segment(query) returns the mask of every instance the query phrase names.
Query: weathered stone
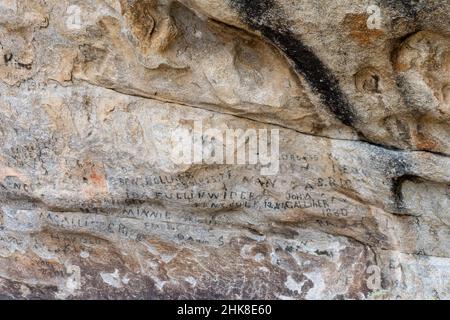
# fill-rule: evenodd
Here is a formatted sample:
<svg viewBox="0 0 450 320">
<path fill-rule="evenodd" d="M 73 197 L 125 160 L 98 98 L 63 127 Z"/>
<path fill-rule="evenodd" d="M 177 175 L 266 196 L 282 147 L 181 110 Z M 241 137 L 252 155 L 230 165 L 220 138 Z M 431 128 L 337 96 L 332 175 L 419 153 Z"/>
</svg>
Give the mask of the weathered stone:
<svg viewBox="0 0 450 320">
<path fill-rule="evenodd" d="M 97 299 L 101 298 L 324 299 L 450 299 L 450 59 L 448 3 L 378 1 L 369 7 L 366 1 L 204 0 L 96 0 L 80 1 L 0 0 L 0 298 Z M 186 131 L 193 135 L 194 147 L 200 145 L 205 154 L 194 162 L 180 162 L 178 150 L 182 150 Z M 244 152 L 253 152 L 257 163 L 234 164 Z M 225 134 L 226 130 L 240 136 L 232 144 Z M 267 133 L 267 160 L 260 141 Z M 234 162 L 215 162 L 223 154 Z"/>
</svg>

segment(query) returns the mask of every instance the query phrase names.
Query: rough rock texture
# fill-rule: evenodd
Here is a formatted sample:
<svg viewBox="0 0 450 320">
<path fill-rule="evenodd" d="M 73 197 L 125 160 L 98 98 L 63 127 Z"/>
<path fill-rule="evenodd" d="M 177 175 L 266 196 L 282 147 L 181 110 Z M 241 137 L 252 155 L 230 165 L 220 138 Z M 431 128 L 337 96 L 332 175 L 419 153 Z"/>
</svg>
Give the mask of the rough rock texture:
<svg viewBox="0 0 450 320">
<path fill-rule="evenodd" d="M 0 0 L 0 298 L 69 298 L 150 299 L 171 298 L 288 299 L 450 299 L 450 5 L 447 1 L 203 0 Z M 171 156 L 174 130 L 193 127 L 192 120 L 201 121 L 203 128 L 279 130 L 279 172 L 275 175 L 262 175 L 260 166 L 209 163 L 177 164 Z M 245 148 L 249 138 L 237 147 Z M 202 137 L 203 144 L 214 140 Z"/>
</svg>

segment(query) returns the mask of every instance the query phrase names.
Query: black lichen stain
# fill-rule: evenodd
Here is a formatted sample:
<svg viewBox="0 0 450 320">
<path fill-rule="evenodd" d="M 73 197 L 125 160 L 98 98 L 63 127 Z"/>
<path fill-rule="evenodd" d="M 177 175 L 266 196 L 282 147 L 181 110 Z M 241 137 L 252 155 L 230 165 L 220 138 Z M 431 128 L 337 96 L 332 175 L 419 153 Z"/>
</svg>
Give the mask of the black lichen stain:
<svg viewBox="0 0 450 320">
<path fill-rule="evenodd" d="M 356 119 L 355 113 L 344 94 L 340 89 L 338 81 L 329 68 L 325 66 L 310 48 L 301 42 L 283 23 L 282 11 L 276 4 L 275 0 L 263 0 L 259 1 L 247 0 L 229 0 L 232 7 L 238 11 L 241 17 L 249 27 L 259 32 L 283 52 L 292 62 L 296 71 L 303 76 L 312 88 L 320 95 L 322 100 L 332 113 L 347 126 L 354 126 Z"/>
<path fill-rule="evenodd" d="M 405 181 L 415 181 L 421 178 L 412 173 L 412 170 L 410 162 L 402 156 L 394 157 L 387 162 L 385 175 L 393 174 L 391 187 L 391 191 L 392 197 L 394 201 L 395 208 L 398 212 L 402 212 L 406 209 L 404 204 L 403 199 L 402 187 Z"/>
<path fill-rule="evenodd" d="M 403 201 L 402 186 L 405 181 L 415 181 L 421 178 L 416 175 L 411 164 L 411 160 L 404 153 L 397 151 L 378 147 L 370 146 L 369 152 L 370 154 L 370 166 L 380 171 L 382 176 L 388 181 L 390 188 L 391 198 L 393 205 L 393 213 L 403 213 L 406 209 Z"/>
</svg>

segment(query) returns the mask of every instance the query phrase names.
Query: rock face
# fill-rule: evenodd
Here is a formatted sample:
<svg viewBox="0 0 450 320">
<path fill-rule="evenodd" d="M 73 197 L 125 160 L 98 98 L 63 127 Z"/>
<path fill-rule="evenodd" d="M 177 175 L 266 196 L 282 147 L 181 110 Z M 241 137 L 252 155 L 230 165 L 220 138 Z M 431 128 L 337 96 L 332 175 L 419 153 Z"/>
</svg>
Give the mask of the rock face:
<svg viewBox="0 0 450 320">
<path fill-rule="evenodd" d="M 105 299 L 416 299 L 450 299 L 450 46 L 449 3 L 445 1 L 376 1 L 200 0 L 0 0 L 0 298 L 13 299 Z"/>
</svg>

